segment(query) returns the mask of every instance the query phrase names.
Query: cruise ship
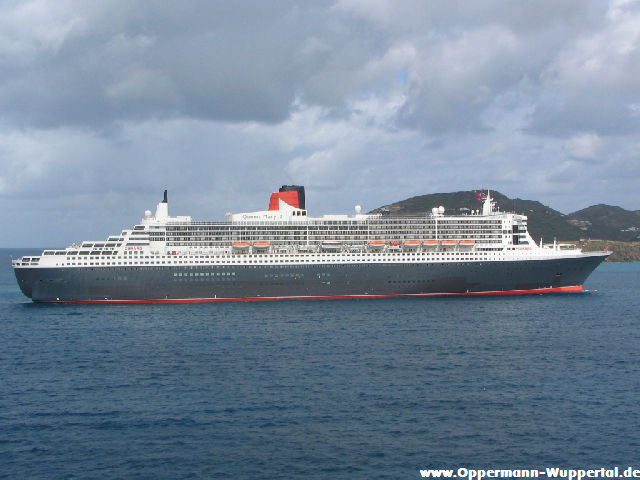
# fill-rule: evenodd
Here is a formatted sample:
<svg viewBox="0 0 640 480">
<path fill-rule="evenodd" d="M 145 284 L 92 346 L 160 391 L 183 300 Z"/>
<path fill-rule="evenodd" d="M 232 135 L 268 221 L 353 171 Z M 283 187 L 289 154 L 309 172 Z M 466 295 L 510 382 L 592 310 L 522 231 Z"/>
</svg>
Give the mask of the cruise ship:
<svg viewBox="0 0 640 480">
<path fill-rule="evenodd" d="M 285 185 L 271 195 L 267 210 L 247 213 L 228 214 L 223 222 L 195 221 L 189 216 L 170 216 L 166 190 L 154 213 L 147 209 L 139 224 L 101 241 L 84 241 L 59 250 L 44 250 L 40 256 L 26 256 L 12 261 L 18 284 L 25 296 L 36 302 L 79 303 L 158 303 L 349 298 L 415 297 L 441 295 L 500 295 L 582 291 L 584 281 L 607 256 L 607 252 L 586 253 L 569 245 L 535 243 L 528 232 L 526 215 L 499 211 L 489 192 L 478 194 L 481 207 L 462 215 L 448 215 L 442 205 L 416 217 L 365 213 L 357 205 L 352 215 L 309 216 L 306 209 L 304 187 Z"/>
</svg>

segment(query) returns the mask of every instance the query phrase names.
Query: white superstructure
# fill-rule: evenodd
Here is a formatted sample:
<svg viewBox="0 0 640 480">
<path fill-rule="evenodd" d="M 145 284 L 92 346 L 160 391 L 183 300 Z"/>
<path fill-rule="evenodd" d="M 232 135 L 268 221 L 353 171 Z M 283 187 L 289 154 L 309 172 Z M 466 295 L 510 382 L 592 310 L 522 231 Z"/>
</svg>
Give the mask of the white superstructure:
<svg viewBox="0 0 640 480">
<path fill-rule="evenodd" d="M 328 215 L 313 217 L 307 215 L 307 210 L 288 203 L 277 197 L 277 209 L 227 215 L 226 221 L 216 222 L 193 221 L 190 216 L 170 216 L 165 192 L 165 199 L 157 205 L 155 215 L 148 210 L 139 224 L 103 241 L 85 241 L 60 250 L 45 250 L 41 256 L 24 257 L 13 261 L 13 267 L 72 268 L 85 267 L 194 265 L 223 263 L 240 265 L 255 264 L 306 264 L 319 262 L 350 263 L 420 262 L 425 263 L 529 260 L 580 256 L 581 250 L 568 246 L 551 245 L 544 248 L 534 242 L 527 230 L 527 216 L 496 211 L 494 201 L 487 192 L 481 211 L 465 215 L 446 215 L 443 207 L 434 208 L 431 213 L 421 216 L 392 216 L 377 214 L 362 214 L 359 206 L 353 215 Z"/>
</svg>

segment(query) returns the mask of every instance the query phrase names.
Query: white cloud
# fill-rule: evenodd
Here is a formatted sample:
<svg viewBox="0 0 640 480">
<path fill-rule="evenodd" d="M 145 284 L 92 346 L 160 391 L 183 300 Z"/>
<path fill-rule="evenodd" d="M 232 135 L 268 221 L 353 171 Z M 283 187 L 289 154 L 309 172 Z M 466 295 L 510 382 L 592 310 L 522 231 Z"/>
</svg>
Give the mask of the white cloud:
<svg viewBox="0 0 640 480">
<path fill-rule="evenodd" d="M 564 88 L 573 88 L 587 86 L 594 84 L 604 87 L 623 88 L 631 88 L 638 92 L 640 88 L 634 79 L 629 77 L 629 73 L 640 72 L 638 61 L 640 57 L 640 12 L 629 11 L 610 15 L 600 30 L 593 32 L 585 32 L 567 44 L 550 66 L 548 74 L 555 83 Z"/>
<path fill-rule="evenodd" d="M 568 37 L 563 45 L 556 50 L 554 59 L 540 72 L 542 90 L 561 99 L 553 105 L 540 105 L 534 119 L 534 131 L 552 135 L 572 134 L 587 130 L 610 135 L 629 133 L 640 127 L 640 123 L 627 106 L 636 102 L 640 94 L 640 86 L 636 80 L 640 74 L 640 2 L 612 2 L 595 28 L 578 30 L 572 37 Z"/>
<path fill-rule="evenodd" d="M 3 8 L 3 13 L 0 17 L 0 53 L 6 56 L 32 58 L 37 54 L 57 53 L 67 39 L 75 35 L 80 35 L 86 32 L 87 22 L 82 16 L 76 13 L 73 2 L 63 0 L 56 3 L 55 8 L 48 2 L 44 0 L 28 0 L 21 2 L 10 3 Z"/>
<path fill-rule="evenodd" d="M 482 122 L 482 113 L 491 103 L 493 99 L 507 88 L 512 88 L 522 80 L 523 73 L 512 67 L 518 56 L 523 53 L 516 36 L 510 31 L 499 25 L 490 25 L 466 31 L 454 38 L 433 44 L 426 44 L 415 48 L 420 54 L 415 56 L 415 60 L 409 67 L 407 91 L 408 100 L 403 115 L 406 121 L 411 125 L 417 125 L 431 132 L 482 130 L 485 126 Z"/>
<path fill-rule="evenodd" d="M 599 157 L 599 150 L 602 145 L 602 141 L 598 135 L 594 133 L 585 133 L 583 134 L 577 135 L 570 138 L 566 141 L 566 148 L 569 154 L 575 159 L 588 160 L 597 160 Z"/>
</svg>

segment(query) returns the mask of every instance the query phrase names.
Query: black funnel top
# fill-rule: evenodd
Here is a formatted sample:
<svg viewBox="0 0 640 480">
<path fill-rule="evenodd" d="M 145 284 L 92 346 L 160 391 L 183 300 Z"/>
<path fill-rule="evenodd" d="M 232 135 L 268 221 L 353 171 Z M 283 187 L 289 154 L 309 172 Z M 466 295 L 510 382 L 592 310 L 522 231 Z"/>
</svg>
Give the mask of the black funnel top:
<svg viewBox="0 0 640 480">
<path fill-rule="evenodd" d="M 162 203 L 168 203 L 167 194 L 167 190 L 164 190 L 164 197 Z"/>
<path fill-rule="evenodd" d="M 298 200 L 300 209 L 305 209 L 305 191 L 304 186 L 287 185 L 283 185 L 279 190 L 279 192 L 292 191 L 298 191 Z"/>
</svg>

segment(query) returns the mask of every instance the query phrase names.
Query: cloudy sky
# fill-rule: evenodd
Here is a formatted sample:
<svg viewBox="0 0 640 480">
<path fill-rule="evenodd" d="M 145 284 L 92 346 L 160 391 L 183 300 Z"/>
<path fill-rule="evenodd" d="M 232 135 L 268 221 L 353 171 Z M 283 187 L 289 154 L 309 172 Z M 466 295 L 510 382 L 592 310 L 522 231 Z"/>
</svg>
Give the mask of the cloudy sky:
<svg viewBox="0 0 640 480">
<path fill-rule="evenodd" d="M 266 209 L 269 194 L 283 184 L 305 184 L 309 214 L 350 212 L 356 203 L 366 210 L 419 194 L 492 187 L 510 196 L 539 200 L 565 213 L 600 202 L 640 210 L 640 1 L 538 0 L 534 2 L 506 0 L 329 0 L 325 1 L 95 0 L 4 0 L 0 7 L 0 247 L 65 245 L 82 240 L 100 240 L 138 222 L 145 209 L 153 209 L 168 187 L 171 213 L 203 220 L 221 219 L 225 212 Z"/>
</svg>

